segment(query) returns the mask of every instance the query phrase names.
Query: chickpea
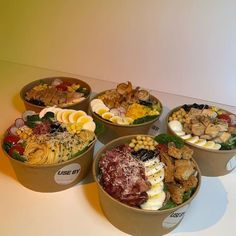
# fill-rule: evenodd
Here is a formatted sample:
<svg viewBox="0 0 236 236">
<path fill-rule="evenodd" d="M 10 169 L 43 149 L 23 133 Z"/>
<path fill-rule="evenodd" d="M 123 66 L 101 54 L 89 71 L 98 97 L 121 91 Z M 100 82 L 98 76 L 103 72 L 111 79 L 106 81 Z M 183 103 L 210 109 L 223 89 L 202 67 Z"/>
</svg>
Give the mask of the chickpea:
<svg viewBox="0 0 236 236">
<path fill-rule="evenodd" d="M 145 146 L 149 144 L 148 143 L 147 141 L 143 141 L 143 143 Z"/>
<path fill-rule="evenodd" d="M 147 137 L 146 140 L 149 141 L 153 139 L 151 137 Z"/>
<path fill-rule="evenodd" d="M 140 149 L 138 147 L 134 147 L 134 151 L 138 151 Z"/>
<path fill-rule="evenodd" d="M 137 144 L 137 140 L 136 139 L 132 139 L 131 142 L 135 144 L 136 142 Z"/>
<path fill-rule="evenodd" d="M 135 145 L 132 141 L 129 145 L 129 147 L 134 148 L 135 146 Z"/>
<path fill-rule="evenodd" d="M 145 141 L 146 139 L 146 137 L 144 136 L 142 136 L 142 140 Z"/>
<path fill-rule="evenodd" d="M 155 147 L 153 145 L 148 148 L 151 150 L 155 150 Z"/>
<path fill-rule="evenodd" d="M 136 138 L 137 140 L 141 140 L 142 138 L 139 134 Z"/>
<path fill-rule="evenodd" d="M 138 142 L 139 145 L 142 145 L 143 143 L 140 139 Z"/>
<path fill-rule="evenodd" d="M 144 145 L 140 145 L 140 149 L 144 149 Z"/>
<path fill-rule="evenodd" d="M 149 141 L 148 144 L 150 146 L 154 144 L 154 142 L 153 141 Z"/>
</svg>

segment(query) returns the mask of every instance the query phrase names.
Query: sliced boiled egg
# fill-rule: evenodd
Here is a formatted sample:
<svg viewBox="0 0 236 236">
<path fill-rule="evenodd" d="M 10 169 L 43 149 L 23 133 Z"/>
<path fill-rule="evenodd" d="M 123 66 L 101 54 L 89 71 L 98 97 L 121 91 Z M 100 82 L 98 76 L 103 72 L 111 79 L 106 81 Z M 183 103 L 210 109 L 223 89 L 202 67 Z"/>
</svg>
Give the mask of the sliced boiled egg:
<svg viewBox="0 0 236 236">
<path fill-rule="evenodd" d="M 114 115 L 114 114 L 110 112 L 106 112 L 102 114 L 102 118 L 107 119 L 105 120 L 110 120 Z"/>
<path fill-rule="evenodd" d="M 118 124 L 118 122 L 122 122 L 122 118 L 119 116 L 114 116 L 109 120 L 113 123 Z"/>
<path fill-rule="evenodd" d="M 103 113 L 104 115 L 104 113 L 109 111 L 109 108 L 105 106 L 101 107 L 100 107 L 95 110 L 95 111 L 98 115 L 102 116 Z"/>
<path fill-rule="evenodd" d="M 159 182 L 161 183 L 158 183 L 152 186 L 150 190 L 147 191 L 148 196 L 151 197 L 158 194 L 162 192 L 163 190 L 164 185 L 163 182 Z"/>
<path fill-rule="evenodd" d="M 166 195 L 164 191 L 162 191 L 162 192 L 149 198 L 145 203 L 141 204 L 141 208 L 143 209 L 150 210 L 157 210 L 161 208 L 163 204 L 164 200 L 165 202 Z"/>
<path fill-rule="evenodd" d="M 175 132 L 179 132 L 183 130 L 182 124 L 178 121 L 176 120 L 172 120 L 174 121 L 170 121 L 169 124 L 170 128 Z"/>
<path fill-rule="evenodd" d="M 192 138 L 191 137 L 193 136 L 191 134 L 187 134 L 180 137 L 185 140 Z"/>
<path fill-rule="evenodd" d="M 47 112 L 51 112 L 55 114 L 61 110 L 62 110 L 62 109 L 54 107 L 48 107 L 44 108 L 44 109 L 40 111 L 39 116 L 41 118 L 45 117 L 44 116 Z"/>
<path fill-rule="evenodd" d="M 78 118 L 87 114 L 83 111 L 79 110 L 80 111 L 75 111 L 70 114 L 68 118 L 69 118 L 69 122 L 72 123 L 73 123 L 77 122 Z"/>
<path fill-rule="evenodd" d="M 219 143 L 215 143 L 215 146 L 214 144 L 213 149 L 218 150 L 222 147 L 221 146 Z"/>
<path fill-rule="evenodd" d="M 156 164 L 160 163 L 160 160 L 157 158 L 153 158 L 155 159 L 151 159 L 144 162 L 144 164 L 145 168 L 153 165 Z"/>
<path fill-rule="evenodd" d="M 215 146 L 215 142 L 213 141 L 207 141 L 205 145 L 203 147 L 211 149 Z"/>
<path fill-rule="evenodd" d="M 132 124 L 134 120 L 130 117 L 124 117 L 123 120 L 124 118 L 125 122 L 129 123 L 127 124 Z"/>
<path fill-rule="evenodd" d="M 62 108 L 61 110 L 57 112 L 56 117 L 57 121 L 62 122 L 63 122 L 62 119 L 62 115 L 64 111 Z"/>
<path fill-rule="evenodd" d="M 176 131 L 175 133 L 179 136 L 184 136 L 186 133 L 183 131 Z"/>
<path fill-rule="evenodd" d="M 95 110 L 99 110 L 97 109 L 105 107 L 107 106 L 104 104 L 102 104 L 98 103 L 100 104 L 96 104 L 92 107 L 92 111 L 95 112 L 97 111 Z"/>
<path fill-rule="evenodd" d="M 204 146 L 205 145 L 207 141 L 204 139 L 199 139 L 195 144 L 199 146 Z"/>
<path fill-rule="evenodd" d="M 154 185 L 160 182 L 164 179 L 164 168 L 163 168 L 158 172 L 153 175 L 149 176 L 148 177 L 148 181 L 152 184 L 150 185 Z"/>
<path fill-rule="evenodd" d="M 104 104 L 102 100 L 100 99 L 93 99 L 90 104 L 91 106 L 92 107 L 93 107 L 98 104 Z"/>
<path fill-rule="evenodd" d="M 88 130 L 94 132 L 96 127 L 95 123 L 96 122 L 90 121 L 84 124 L 83 125 L 82 129 Z"/>
<path fill-rule="evenodd" d="M 89 122 L 93 121 L 92 117 L 87 115 L 85 115 L 80 117 L 79 117 L 77 121 L 77 123 L 78 123 L 83 126 L 84 124 Z"/>
<path fill-rule="evenodd" d="M 195 137 L 192 137 L 186 140 L 187 141 L 191 143 L 196 143 L 199 139 L 199 137 L 197 136 L 193 136 Z"/>
<path fill-rule="evenodd" d="M 69 115 L 73 113 L 75 111 L 73 110 L 65 110 L 62 112 L 61 119 L 63 123 L 69 123 Z"/>
<path fill-rule="evenodd" d="M 146 167 L 145 168 L 145 175 L 148 176 L 153 175 L 158 172 L 164 167 L 163 164 L 164 163 L 157 163 L 150 166 Z"/>
</svg>

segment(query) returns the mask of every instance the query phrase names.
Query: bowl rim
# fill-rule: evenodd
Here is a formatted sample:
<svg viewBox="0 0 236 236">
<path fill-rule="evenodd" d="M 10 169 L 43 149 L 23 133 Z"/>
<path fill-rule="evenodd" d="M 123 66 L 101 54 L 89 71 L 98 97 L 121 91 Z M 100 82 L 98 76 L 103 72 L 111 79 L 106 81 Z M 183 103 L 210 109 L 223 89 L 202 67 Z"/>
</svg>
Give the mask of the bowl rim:
<svg viewBox="0 0 236 236">
<path fill-rule="evenodd" d="M 20 91 L 20 97 L 24 103 L 29 104 L 27 105 L 33 106 L 37 108 L 42 109 L 49 106 L 44 106 L 36 105 L 32 103 L 31 103 L 25 99 L 25 96 L 26 92 L 33 88 L 35 85 L 33 84 L 36 84 L 40 82 L 40 81 L 47 80 L 52 81 L 55 79 L 61 79 L 66 81 L 66 79 L 71 79 L 76 80 L 83 83 L 88 87 L 89 91 L 89 92 L 88 96 L 84 99 L 76 103 L 72 104 L 71 104 L 67 106 L 61 107 L 64 108 L 69 108 L 79 104 L 87 100 L 90 100 L 90 95 L 91 97 L 92 90 L 89 84 L 86 82 L 80 79 L 74 77 L 62 76 L 53 76 L 51 77 L 46 77 L 32 81 L 29 83 L 23 86 Z M 29 87 L 30 85 L 30 88 L 26 88 Z"/>
<path fill-rule="evenodd" d="M 107 147 L 118 141 L 122 140 L 131 139 L 139 135 L 150 137 L 156 137 L 152 135 L 139 134 L 135 135 L 128 135 L 117 138 L 111 141 L 105 145 L 97 152 L 93 161 L 92 171 L 93 175 L 93 177 L 99 189 L 110 199 L 117 204 L 121 204 L 124 207 L 134 211 L 138 213 L 150 214 L 154 214 L 169 213 L 173 212 L 182 207 L 183 207 L 188 204 L 195 198 L 199 191 L 201 184 L 201 179 L 202 177 L 200 169 L 198 165 L 194 159 L 192 157 L 192 159 L 196 166 L 198 173 L 198 185 L 194 193 L 188 200 L 177 206 L 172 208 L 161 210 L 149 210 L 141 209 L 133 207 L 121 202 L 118 200 L 114 198 L 108 193 L 104 190 L 98 179 L 98 177 L 96 173 L 96 168 L 97 168 L 96 164 L 101 157 L 105 150 L 110 150 Z"/>
<path fill-rule="evenodd" d="M 9 155 L 3 147 L 4 139 L 7 133 L 7 131 L 6 131 L 3 136 L 2 140 L 1 141 L 1 148 L 6 156 L 12 161 L 13 161 L 27 167 L 38 169 L 45 168 L 45 169 L 48 168 L 60 166 L 67 164 L 69 164 L 75 160 L 82 158 L 84 154 L 87 154 L 95 146 L 97 139 L 96 134 L 94 140 L 90 143 L 88 149 L 84 151 L 84 152 L 77 156 L 66 161 L 60 162 L 62 163 L 58 163 L 46 164 L 40 165 L 28 164 L 30 163 L 20 161 L 15 159 Z"/>
<path fill-rule="evenodd" d="M 155 96 L 151 94 L 149 95 L 154 98 L 160 103 L 161 109 L 160 113 L 158 114 L 156 118 L 147 122 L 142 123 L 140 124 L 122 125 L 113 123 L 106 120 L 97 114 L 93 111 L 92 110 L 91 106 L 91 102 L 93 99 L 97 99 L 97 97 L 103 94 L 108 91 L 112 91 L 116 89 L 109 89 L 98 93 L 90 100 L 89 105 L 89 110 L 93 116 L 94 116 L 101 122 L 103 122 L 109 125 L 116 127 L 119 127 L 132 128 L 147 125 L 154 123 L 159 119 L 163 112 L 163 106 L 160 100 Z"/>
<path fill-rule="evenodd" d="M 171 134 L 180 138 L 188 145 L 189 145 L 195 148 L 200 149 L 200 150 L 209 152 L 214 153 L 219 153 L 217 154 L 222 153 L 222 154 L 225 153 L 232 153 L 232 154 L 236 153 L 236 148 L 229 150 L 217 150 L 205 148 L 192 143 L 188 142 L 180 137 L 181 136 L 176 135 L 174 131 L 170 128 L 169 123 L 168 121 L 171 114 L 181 108 L 184 105 L 179 105 L 181 106 L 178 106 L 169 111 L 167 115 L 165 120 L 166 122 L 167 127 L 171 133 Z M 227 112 L 229 112 L 229 113 L 234 115 L 234 114 L 224 109 L 221 109 Z M 186 104 L 189 105 L 193 105 L 191 104 Z M 209 107 L 212 107 L 210 104 Z"/>
</svg>

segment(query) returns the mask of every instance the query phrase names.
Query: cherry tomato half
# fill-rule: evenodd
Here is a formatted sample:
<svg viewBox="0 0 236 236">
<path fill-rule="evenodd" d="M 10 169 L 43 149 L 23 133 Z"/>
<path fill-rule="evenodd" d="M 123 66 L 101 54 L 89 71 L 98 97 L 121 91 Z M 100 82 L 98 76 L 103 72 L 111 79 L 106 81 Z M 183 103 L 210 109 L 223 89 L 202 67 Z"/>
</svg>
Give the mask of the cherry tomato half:
<svg viewBox="0 0 236 236">
<path fill-rule="evenodd" d="M 168 152 L 168 146 L 165 144 L 159 144 L 158 143 L 157 148 L 160 152 Z"/>
<path fill-rule="evenodd" d="M 229 115 L 227 114 L 220 114 L 222 115 L 218 115 L 218 117 L 219 119 L 227 121 L 229 124 L 231 121 L 231 119 Z"/>
<path fill-rule="evenodd" d="M 19 144 L 15 144 L 17 145 L 12 146 L 9 151 L 9 155 L 12 156 L 14 152 L 15 151 L 21 155 L 23 155 L 24 151 L 25 150 L 23 146 Z"/>
<path fill-rule="evenodd" d="M 57 91 L 58 90 L 63 91 L 67 91 L 67 86 L 63 83 L 62 83 L 56 86 Z"/>
<path fill-rule="evenodd" d="M 8 143 L 15 144 L 21 139 L 17 136 L 13 135 L 9 135 L 4 138 L 4 143 Z"/>
</svg>

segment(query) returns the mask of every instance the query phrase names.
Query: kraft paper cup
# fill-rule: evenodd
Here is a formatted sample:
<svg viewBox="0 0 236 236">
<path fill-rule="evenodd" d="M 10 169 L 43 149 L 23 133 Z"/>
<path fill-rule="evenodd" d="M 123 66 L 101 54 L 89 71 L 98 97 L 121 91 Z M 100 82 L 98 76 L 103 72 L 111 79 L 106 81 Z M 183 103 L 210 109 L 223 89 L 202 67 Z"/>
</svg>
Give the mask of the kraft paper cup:
<svg viewBox="0 0 236 236">
<path fill-rule="evenodd" d="M 121 125 L 110 122 L 104 119 L 94 112 L 92 111 L 91 106 L 90 104 L 89 107 L 89 111 L 92 115 L 93 118 L 95 122 L 101 124 L 102 128 L 101 134 L 98 135 L 98 140 L 104 144 L 108 143 L 112 140 L 123 136 L 135 134 L 147 134 L 154 123 L 158 120 L 162 113 L 163 109 L 161 102 L 155 97 L 151 95 L 151 97 L 160 103 L 162 108 L 160 114 L 154 119 L 148 122 L 142 123 L 143 124 L 131 125 Z M 103 91 L 95 96 L 93 99 L 95 99 L 102 95 L 102 94 L 106 92 L 107 91 Z"/>
<path fill-rule="evenodd" d="M 87 112 L 88 109 L 91 92 L 91 87 L 85 82 L 81 80 L 76 78 L 66 77 L 51 77 L 49 78 L 45 78 L 37 80 L 34 81 L 26 85 L 22 88 L 20 92 L 20 96 L 22 100 L 24 103 L 26 110 L 32 110 L 38 113 L 44 108 L 46 107 L 44 106 L 39 106 L 31 103 L 26 100 L 25 99 L 26 92 L 33 88 L 34 86 L 38 85 L 42 81 L 49 84 L 54 80 L 57 79 L 61 79 L 62 81 L 66 81 L 74 83 L 78 83 L 83 87 L 87 88 L 89 92 L 88 96 L 83 100 L 77 103 L 63 107 L 64 108 L 72 109 L 77 110 L 82 110 L 86 112 Z"/>
<path fill-rule="evenodd" d="M 85 178 L 89 171 L 91 167 L 93 159 L 93 155 L 94 147 L 96 140 L 95 140 L 85 152 L 78 156 L 68 161 L 56 164 L 40 165 L 31 165 L 14 159 L 4 151 L 4 152 L 8 157 L 17 177 L 18 181 L 25 187 L 38 192 L 55 192 L 67 189 L 78 183 Z"/>
<path fill-rule="evenodd" d="M 122 231 L 131 235 L 140 236 L 146 235 L 149 236 L 157 236 L 161 235 L 166 234 L 176 228 L 179 224 L 183 218 L 189 206 L 192 201 L 196 196 L 199 190 L 201 183 L 201 174 L 199 169 L 197 165 L 198 174 L 198 178 L 199 182 L 196 190 L 192 197 L 187 201 L 180 205 L 174 208 L 164 210 L 154 211 L 140 209 L 132 207 L 122 203 L 115 199 L 106 192 L 101 185 L 98 178 L 99 174 L 99 169 L 98 164 L 101 157 L 103 153 L 134 138 L 137 135 L 131 135 L 115 139 L 104 146 L 97 154 L 94 161 L 93 166 L 93 175 L 96 183 L 98 187 L 99 198 L 101 207 L 107 219 L 116 227 Z"/>
<path fill-rule="evenodd" d="M 227 174 L 234 170 L 236 166 L 236 149 L 228 150 L 217 150 L 207 149 L 188 142 L 184 140 L 186 145 L 190 147 L 194 152 L 193 157 L 197 163 L 200 169 L 203 176 L 207 176 L 211 177 L 218 176 L 222 176 Z M 170 111 L 170 112 L 167 116 L 166 120 L 167 126 L 167 132 L 171 134 L 176 136 L 175 132 L 171 129 L 168 123 L 169 118 L 172 114 L 174 112 L 181 108 L 181 106 L 180 106 Z"/>
</svg>

